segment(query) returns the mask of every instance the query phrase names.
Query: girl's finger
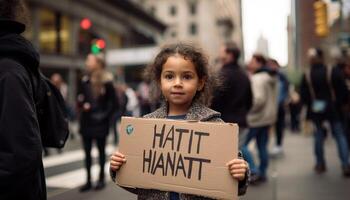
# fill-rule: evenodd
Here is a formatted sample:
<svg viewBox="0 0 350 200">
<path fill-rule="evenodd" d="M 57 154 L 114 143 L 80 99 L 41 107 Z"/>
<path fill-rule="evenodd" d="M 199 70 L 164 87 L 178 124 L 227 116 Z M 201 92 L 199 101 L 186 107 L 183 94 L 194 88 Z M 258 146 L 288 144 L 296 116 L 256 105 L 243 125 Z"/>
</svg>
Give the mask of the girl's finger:
<svg viewBox="0 0 350 200">
<path fill-rule="evenodd" d="M 114 152 L 113 156 L 121 157 L 122 158 L 126 158 L 124 157 L 126 156 L 121 153 L 117 151 L 118 152 Z"/>
<path fill-rule="evenodd" d="M 246 169 L 249 167 L 244 163 L 240 164 L 236 164 L 229 166 L 229 168 L 230 170 L 235 169 L 240 169 L 241 168 Z"/>
<path fill-rule="evenodd" d="M 111 161 L 123 162 L 124 164 L 126 161 L 126 159 L 125 158 L 117 157 L 112 156 L 111 159 Z"/>
<path fill-rule="evenodd" d="M 230 173 L 233 174 L 245 174 L 246 170 L 242 169 L 234 169 L 236 170 L 231 170 Z"/>
</svg>

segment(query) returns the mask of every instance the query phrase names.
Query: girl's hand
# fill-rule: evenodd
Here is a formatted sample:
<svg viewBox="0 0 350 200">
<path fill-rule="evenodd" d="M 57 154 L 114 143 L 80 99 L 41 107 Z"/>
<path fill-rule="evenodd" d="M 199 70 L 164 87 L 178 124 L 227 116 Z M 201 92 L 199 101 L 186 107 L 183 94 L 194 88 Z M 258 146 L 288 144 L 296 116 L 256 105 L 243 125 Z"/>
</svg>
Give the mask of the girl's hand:
<svg viewBox="0 0 350 200">
<path fill-rule="evenodd" d="M 120 168 L 126 161 L 125 156 L 119 152 L 117 151 L 113 153 L 110 159 L 110 168 L 112 171 L 116 171 L 120 169 Z"/>
<path fill-rule="evenodd" d="M 248 169 L 248 165 L 246 161 L 238 158 L 239 159 L 234 159 L 228 162 L 226 165 L 231 174 L 233 178 L 238 179 L 236 180 L 241 181 L 245 179 L 245 175 Z"/>
</svg>

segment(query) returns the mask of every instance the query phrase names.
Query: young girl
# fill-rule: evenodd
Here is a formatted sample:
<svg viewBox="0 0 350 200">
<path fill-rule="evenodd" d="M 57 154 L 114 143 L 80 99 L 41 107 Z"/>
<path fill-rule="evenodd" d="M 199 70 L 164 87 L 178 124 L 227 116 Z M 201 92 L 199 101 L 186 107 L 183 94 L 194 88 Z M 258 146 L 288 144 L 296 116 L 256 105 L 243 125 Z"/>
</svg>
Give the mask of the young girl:
<svg viewBox="0 0 350 200">
<path fill-rule="evenodd" d="M 207 58 L 197 49 L 191 45 L 183 44 L 175 44 L 164 47 L 156 57 L 153 63 L 146 68 L 146 73 L 153 82 L 156 87 L 154 93 L 159 94 L 161 93 L 164 100 L 163 104 L 159 109 L 154 112 L 144 116 L 146 118 L 160 118 L 190 120 L 212 121 L 222 122 L 219 113 L 210 109 L 205 106 L 211 99 L 212 88 L 211 79 L 209 78 Z M 173 192 L 165 192 L 156 190 L 136 189 L 127 189 L 138 195 L 138 199 L 168 199 L 172 200 L 183 199 L 210 199 L 187 194 L 180 194 Z M 245 194 L 247 186 L 248 172 L 249 172 L 247 163 L 242 159 L 233 159 L 227 163 L 227 167 L 233 178 L 239 180 L 239 195 Z M 117 151 L 111 157 L 110 164 L 111 176 L 114 181 L 116 172 L 127 160 L 123 154 Z"/>
</svg>

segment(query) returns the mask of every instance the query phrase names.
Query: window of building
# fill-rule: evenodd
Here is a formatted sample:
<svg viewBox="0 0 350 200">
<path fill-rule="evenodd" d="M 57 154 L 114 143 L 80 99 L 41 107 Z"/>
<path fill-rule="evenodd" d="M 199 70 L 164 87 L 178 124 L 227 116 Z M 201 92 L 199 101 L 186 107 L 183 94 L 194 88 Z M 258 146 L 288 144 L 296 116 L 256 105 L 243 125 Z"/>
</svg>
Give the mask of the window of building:
<svg viewBox="0 0 350 200">
<path fill-rule="evenodd" d="M 189 31 L 191 35 L 196 35 L 198 30 L 197 29 L 197 24 L 195 23 L 191 23 L 189 27 Z"/>
<path fill-rule="evenodd" d="M 52 10 L 46 9 L 42 8 L 44 9 L 40 9 L 39 14 L 40 24 L 39 41 L 39 45 L 40 51 L 44 52 L 45 53 L 55 53 L 56 47 L 56 42 L 57 34 L 55 26 L 55 14 Z"/>
<path fill-rule="evenodd" d="M 71 40 L 70 36 L 71 28 L 71 23 L 69 17 L 65 16 L 60 13 L 46 8 L 39 9 L 40 30 L 39 35 L 39 48 L 41 52 L 45 53 L 68 54 L 72 52 Z"/>
<path fill-rule="evenodd" d="M 197 11 L 197 6 L 195 2 L 191 2 L 190 4 L 189 2 L 189 10 L 191 15 L 196 15 Z"/>
<path fill-rule="evenodd" d="M 62 46 L 61 53 L 64 54 L 71 54 L 72 52 L 72 37 L 71 39 L 72 26 L 71 19 L 66 16 L 62 16 L 61 19 L 61 23 L 60 34 L 61 48 Z"/>
<path fill-rule="evenodd" d="M 177 10 L 175 6 L 176 5 L 172 5 L 171 7 L 170 5 L 170 10 L 169 11 L 171 16 L 175 16 L 177 12 Z"/>
</svg>

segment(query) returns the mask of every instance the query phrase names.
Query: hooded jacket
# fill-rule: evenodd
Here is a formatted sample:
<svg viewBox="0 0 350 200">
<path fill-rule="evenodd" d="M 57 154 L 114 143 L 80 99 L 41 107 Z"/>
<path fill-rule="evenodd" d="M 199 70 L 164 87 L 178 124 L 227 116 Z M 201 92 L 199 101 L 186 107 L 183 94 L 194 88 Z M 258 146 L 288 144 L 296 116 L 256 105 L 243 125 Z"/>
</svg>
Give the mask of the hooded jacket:
<svg viewBox="0 0 350 200">
<path fill-rule="evenodd" d="M 263 67 L 256 71 L 251 78 L 253 94 L 253 105 L 248 115 L 248 122 L 249 126 L 254 128 L 266 126 L 271 125 L 276 122 L 277 117 L 278 93 L 278 80 L 277 73 L 267 68 Z"/>
<path fill-rule="evenodd" d="M 200 103 L 195 101 L 191 106 L 187 114 L 185 119 L 188 120 L 211 121 L 209 122 L 224 122 L 220 118 L 220 113 L 206 107 Z M 139 189 L 124 188 L 133 193 L 138 195 L 138 200 L 169 200 L 170 196 L 170 192 L 166 192 L 157 190 L 145 189 Z M 166 118 L 168 111 L 167 105 L 164 103 L 161 107 L 152 113 L 145 115 L 144 118 Z M 249 169 L 248 169 L 245 180 L 239 182 L 238 194 L 241 195 L 245 194 L 248 186 L 248 181 L 250 174 Z M 180 194 L 180 200 L 211 200 L 211 198 L 187 194 Z M 116 173 L 111 171 L 111 177 L 115 182 Z"/>
<path fill-rule="evenodd" d="M 34 96 L 37 92 L 35 83 L 39 77 L 39 54 L 27 40 L 20 35 L 25 29 L 24 25 L 14 21 L 0 19 L 0 200 L 24 199 L 29 200 L 42 200 L 46 199 L 46 191 L 45 180 L 42 162 L 42 147 L 39 126 L 35 107 Z"/>
</svg>

